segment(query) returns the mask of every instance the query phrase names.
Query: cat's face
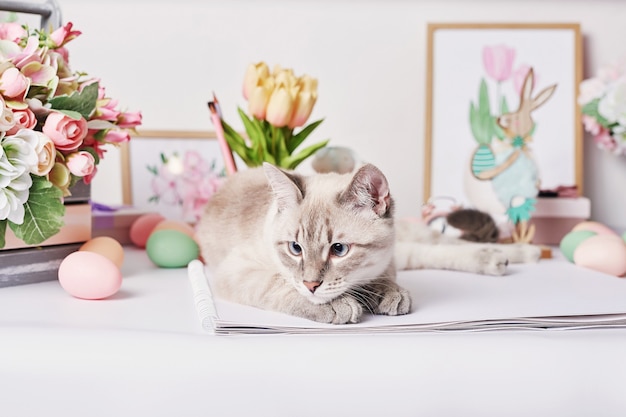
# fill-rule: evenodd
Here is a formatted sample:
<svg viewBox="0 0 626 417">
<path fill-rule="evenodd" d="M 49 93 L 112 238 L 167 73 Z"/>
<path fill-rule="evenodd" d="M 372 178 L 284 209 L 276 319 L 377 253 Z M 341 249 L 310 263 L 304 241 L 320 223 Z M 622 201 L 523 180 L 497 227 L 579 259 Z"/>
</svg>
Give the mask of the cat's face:
<svg viewBox="0 0 626 417">
<path fill-rule="evenodd" d="M 322 175 L 305 180 L 280 173 L 268 176 L 278 202 L 276 213 L 272 220 L 273 240 L 277 260 L 282 268 L 282 275 L 304 296 L 316 304 L 326 303 L 346 292 L 350 292 L 376 278 L 389 266 L 393 256 L 394 232 L 391 205 L 387 184 L 382 173 L 370 165 L 363 168 L 354 176 Z"/>
</svg>

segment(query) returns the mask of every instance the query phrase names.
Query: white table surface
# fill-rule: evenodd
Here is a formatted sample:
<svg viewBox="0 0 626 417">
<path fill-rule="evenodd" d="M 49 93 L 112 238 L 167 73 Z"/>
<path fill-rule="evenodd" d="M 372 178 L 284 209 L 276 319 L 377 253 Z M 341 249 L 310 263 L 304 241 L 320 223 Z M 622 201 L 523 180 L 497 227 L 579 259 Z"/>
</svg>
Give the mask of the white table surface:
<svg viewBox="0 0 626 417">
<path fill-rule="evenodd" d="M 0 289 L 0 416 L 353 416 L 626 416 L 626 330 L 510 331 L 483 333 L 433 333 L 390 335 L 297 336 L 291 335 L 215 336 L 201 330 L 185 269 L 158 269 L 151 264 L 143 251 L 127 248 L 121 291 L 109 300 L 89 301 L 76 299 L 65 293 L 57 282 L 52 282 Z"/>
</svg>

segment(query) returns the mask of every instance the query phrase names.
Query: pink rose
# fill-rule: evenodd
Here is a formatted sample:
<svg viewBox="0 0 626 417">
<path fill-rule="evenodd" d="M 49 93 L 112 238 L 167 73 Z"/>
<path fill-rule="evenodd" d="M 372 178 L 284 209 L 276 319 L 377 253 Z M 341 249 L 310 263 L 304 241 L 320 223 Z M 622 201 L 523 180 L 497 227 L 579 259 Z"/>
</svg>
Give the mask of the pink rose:
<svg viewBox="0 0 626 417">
<path fill-rule="evenodd" d="M 15 124 L 7 133 L 7 135 L 11 135 L 15 134 L 18 130 L 23 129 L 32 129 L 36 126 L 37 120 L 34 113 L 28 108 L 21 110 L 13 110 L 13 115 Z"/>
<path fill-rule="evenodd" d="M 29 86 L 29 82 L 26 76 L 24 76 L 16 67 L 10 67 L 4 71 L 0 77 L 0 90 L 5 97 L 14 98 L 22 98 L 25 94 Z"/>
<path fill-rule="evenodd" d="M 94 166 L 93 171 L 89 174 L 83 177 L 83 180 L 85 184 L 89 185 L 95 176 L 98 170 L 97 171 L 97 166 Z"/>
<path fill-rule="evenodd" d="M 90 153 L 85 151 L 80 151 L 70 154 L 66 159 L 66 164 L 70 172 L 74 175 L 80 177 L 84 177 L 89 175 L 93 173 L 95 166 L 95 160 L 94 156 Z"/>
<path fill-rule="evenodd" d="M 42 130 L 53 142 L 57 150 L 64 151 L 72 151 L 77 149 L 83 142 L 88 130 L 86 120 L 83 118 L 76 120 L 60 112 L 52 112 L 47 117 Z"/>
<path fill-rule="evenodd" d="M 585 130 L 593 135 L 597 135 L 599 134 L 602 127 L 597 121 L 596 119 L 588 115 L 582 115 L 582 120 L 584 127 Z"/>
<path fill-rule="evenodd" d="M 124 143 L 130 141 L 130 137 L 129 133 L 124 131 L 118 130 L 109 130 L 104 137 L 104 142 L 113 143 Z"/>
<path fill-rule="evenodd" d="M 593 138 L 594 141 L 599 148 L 610 151 L 615 151 L 618 146 L 617 142 L 615 139 L 606 128 L 601 128 L 598 134 L 594 135 Z"/>
<path fill-rule="evenodd" d="M 115 100 L 108 98 L 99 99 L 97 103 L 97 107 L 95 119 L 106 120 L 116 122 L 121 112 L 116 108 L 119 103 Z"/>
<path fill-rule="evenodd" d="M 123 128 L 133 128 L 142 124 L 142 116 L 141 112 L 124 112 L 119 115 L 117 123 L 118 127 Z"/>
<path fill-rule="evenodd" d="M 73 24 L 70 22 L 64 26 L 57 29 L 49 35 L 50 39 L 55 43 L 58 48 L 64 45 L 68 42 L 80 35 L 81 35 L 81 31 L 72 31 Z"/>
</svg>

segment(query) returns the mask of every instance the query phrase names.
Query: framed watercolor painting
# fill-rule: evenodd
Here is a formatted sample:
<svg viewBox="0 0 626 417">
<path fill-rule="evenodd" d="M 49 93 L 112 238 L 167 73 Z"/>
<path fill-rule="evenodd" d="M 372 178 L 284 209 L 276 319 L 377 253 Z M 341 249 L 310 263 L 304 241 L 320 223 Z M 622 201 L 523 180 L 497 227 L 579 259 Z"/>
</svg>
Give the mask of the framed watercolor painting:
<svg viewBox="0 0 626 417">
<path fill-rule="evenodd" d="M 542 24 L 479 24 L 435 23 L 428 25 L 427 105 L 426 110 L 424 197 L 451 196 L 465 206 L 475 207 L 514 224 L 518 232 L 525 234 L 539 192 L 574 186 L 582 194 L 582 126 L 576 101 L 578 88 L 582 78 L 581 38 L 579 25 L 574 23 Z"/>
<path fill-rule="evenodd" d="M 144 131 L 137 133 L 122 149 L 122 184 L 124 204 L 148 211 L 156 211 L 168 218 L 193 223 L 199 218 L 203 206 L 217 189 L 225 177 L 224 163 L 216 136 L 213 132 L 195 131 Z"/>
</svg>

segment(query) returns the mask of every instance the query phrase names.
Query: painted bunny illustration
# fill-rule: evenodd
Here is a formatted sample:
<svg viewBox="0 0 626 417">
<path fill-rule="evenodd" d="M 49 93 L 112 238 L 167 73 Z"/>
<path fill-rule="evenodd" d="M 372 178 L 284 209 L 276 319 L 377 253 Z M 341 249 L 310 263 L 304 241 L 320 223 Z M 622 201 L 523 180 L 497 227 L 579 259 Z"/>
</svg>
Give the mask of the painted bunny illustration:
<svg viewBox="0 0 626 417">
<path fill-rule="evenodd" d="M 528 225 L 531 211 L 533 211 L 539 189 L 539 175 L 538 168 L 528 145 L 532 140 L 532 136 L 535 126 L 531 113 L 545 103 L 552 95 L 556 89 L 556 85 L 549 86 L 532 98 L 532 92 L 534 81 L 534 73 L 531 67 L 525 78 L 520 94 L 520 102 L 517 110 L 505 113 L 496 119 L 496 123 L 502 130 L 504 134 L 504 140 L 494 140 L 488 150 L 491 154 L 489 161 L 480 163 L 475 154 L 472 169 L 474 177 L 480 180 L 490 181 L 497 198 L 505 208 L 508 217 L 514 225 L 514 229 L 512 233 L 513 240 L 517 242 L 530 242 L 534 235 L 534 227 Z"/>
</svg>

